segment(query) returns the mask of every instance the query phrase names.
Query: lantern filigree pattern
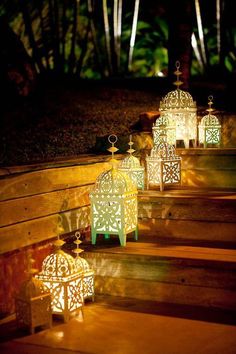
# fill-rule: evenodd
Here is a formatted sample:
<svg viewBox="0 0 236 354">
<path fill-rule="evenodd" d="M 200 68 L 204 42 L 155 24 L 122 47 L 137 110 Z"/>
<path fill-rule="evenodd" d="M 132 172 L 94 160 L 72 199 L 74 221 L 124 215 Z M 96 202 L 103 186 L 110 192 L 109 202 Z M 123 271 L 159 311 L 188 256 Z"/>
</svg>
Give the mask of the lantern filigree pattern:
<svg viewBox="0 0 236 354">
<path fill-rule="evenodd" d="M 213 103 L 213 96 L 209 96 L 208 99 L 208 103 L 209 107 L 207 110 L 208 114 L 206 115 L 202 118 L 198 128 L 199 130 L 199 144 L 203 144 L 204 148 L 206 148 L 210 145 L 211 146 L 215 146 L 219 147 L 221 142 L 221 126 L 218 119 L 215 115 L 211 114 L 213 111 L 212 105 Z"/>
<path fill-rule="evenodd" d="M 179 88 L 182 84 L 179 78 L 182 73 L 179 69 L 180 67 L 180 63 L 176 61 L 176 68 L 175 75 L 178 77 L 174 83 L 177 87 L 177 89 L 168 93 L 160 102 L 160 106 L 161 118 L 164 114 L 167 124 L 165 130 L 167 138 L 167 142 L 172 145 L 174 136 L 172 132 L 173 128 L 175 131 L 175 140 L 174 144 L 176 145 L 178 139 L 179 140 L 183 141 L 186 148 L 189 148 L 190 141 L 192 140 L 195 147 L 197 143 L 197 123 L 196 104 L 193 100 L 192 96 L 188 92 L 184 91 Z M 157 125 L 155 129 L 155 133 L 158 137 L 160 135 L 159 131 L 161 128 Z M 172 131 L 171 133 L 167 134 L 168 130 Z M 161 142 L 159 140 L 157 143 Z"/>
<path fill-rule="evenodd" d="M 76 231 L 75 237 L 76 235 L 76 241 L 73 242 L 76 244 L 76 248 L 72 251 L 76 254 L 75 263 L 77 268 L 83 270 L 83 295 L 84 299 L 88 299 L 91 298 L 94 302 L 94 273 L 93 269 L 91 269 L 88 262 L 84 258 L 80 257 L 80 253 L 84 251 L 79 247 L 82 242 L 80 239 L 80 233 Z"/>
<path fill-rule="evenodd" d="M 126 173 L 119 171 L 115 168 L 116 162 L 113 157 L 114 152 L 118 150 L 114 145 L 117 140 L 117 137 L 113 135 L 109 137 L 109 142 L 113 145 L 109 150 L 112 154 L 112 169 L 102 173 L 97 179 L 93 190 L 90 194 L 91 206 L 91 222 L 92 244 L 96 244 L 96 238 L 97 234 L 103 234 L 106 236 L 111 234 L 118 235 L 122 246 L 126 246 L 126 235 L 131 232 L 135 231 L 135 240 L 138 236 L 137 231 L 137 189 L 131 179 Z M 115 141 L 111 141 L 111 137 L 115 137 Z"/>
<path fill-rule="evenodd" d="M 176 155 L 174 146 L 169 144 L 163 141 L 158 145 L 152 148 L 150 156 L 146 157 L 147 169 L 147 187 L 149 188 L 150 185 L 160 185 L 160 190 L 163 191 L 164 189 L 164 185 L 169 184 L 181 184 L 181 158 Z"/>
<path fill-rule="evenodd" d="M 144 167 L 140 165 L 140 161 L 137 157 L 133 156 L 133 152 L 135 152 L 135 151 L 132 147 L 133 143 L 132 140 L 132 136 L 130 136 L 129 147 L 130 148 L 126 151 L 130 154 L 124 158 L 121 162 L 119 167 L 118 170 L 127 174 L 138 189 L 144 189 Z"/>
<path fill-rule="evenodd" d="M 36 277 L 39 279 L 49 288 L 52 296 L 52 310 L 53 314 L 62 314 L 66 323 L 69 319 L 70 315 L 76 310 L 81 308 L 84 302 L 83 295 L 83 271 L 76 266 L 74 258 L 59 248 L 65 243 L 60 240 L 55 241 L 56 250 L 44 259 L 42 266 L 42 272 Z"/>
<path fill-rule="evenodd" d="M 168 144 L 174 145 L 176 142 L 176 134 L 175 125 L 172 121 L 172 126 L 171 124 L 170 120 L 169 122 L 168 114 L 163 113 L 156 121 L 152 129 L 153 135 L 153 139 L 154 145 L 158 145 L 160 144 L 162 140 L 162 136 L 165 135 L 167 136 L 167 141 L 170 143 Z"/>
<path fill-rule="evenodd" d="M 22 285 L 19 292 L 15 298 L 16 320 L 18 326 L 25 326 L 29 327 L 31 333 L 34 333 L 36 327 L 43 326 L 51 327 L 52 322 L 51 299 L 51 295 L 49 289 L 45 286 L 43 282 L 32 276 L 38 271 L 32 268 L 29 271 L 29 277 Z M 30 259 L 30 262 L 34 262 L 34 260 Z"/>
</svg>

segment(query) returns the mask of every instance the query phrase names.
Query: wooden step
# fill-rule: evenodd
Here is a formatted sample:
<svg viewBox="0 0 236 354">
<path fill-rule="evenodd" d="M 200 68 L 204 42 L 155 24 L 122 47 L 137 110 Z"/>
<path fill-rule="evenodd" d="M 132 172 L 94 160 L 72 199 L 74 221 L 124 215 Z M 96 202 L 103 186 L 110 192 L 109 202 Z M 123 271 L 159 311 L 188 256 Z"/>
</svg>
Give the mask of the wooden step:
<svg viewBox="0 0 236 354">
<path fill-rule="evenodd" d="M 236 189 L 220 189 L 216 190 L 206 189 L 193 189 L 181 188 L 175 189 L 168 187 L 163 193 L 158 190 L 140 191 L 138 195 L 138 204 L 139 232 L 143 235 L 156 235 L 157 238 L 179 238 L 199 240 L 236 243 Z"/>
<path fill-rule="evenodd" d="M 127 247 L 120 247 L 117 239 L 113 239 L 112 242 L 95 246 L 87 246 L 84 256 L 95 270 L 95 286 L 96 294 L 104 294 L 171 303 L 202 306 L 236 310 L 236 250 L 175 245 L 168 245 L 155 243 L 133 242 L 127 242 Z"/>
</svg>

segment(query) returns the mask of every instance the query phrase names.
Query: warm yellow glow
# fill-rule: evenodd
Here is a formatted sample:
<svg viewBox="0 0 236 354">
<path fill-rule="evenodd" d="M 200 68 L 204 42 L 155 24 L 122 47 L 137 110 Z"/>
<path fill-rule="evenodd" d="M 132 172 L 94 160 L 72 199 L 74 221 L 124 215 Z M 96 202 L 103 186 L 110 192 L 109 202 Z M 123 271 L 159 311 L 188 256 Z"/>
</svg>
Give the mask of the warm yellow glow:
<svg viewBox="0 0 236 354">
<path fill-rule="evenodd" d="M 51 295 L 49 289 L 39 280 L 31 276 L 26 282 L 22 284 L 21 288 L 15 299 L 16 318 L 18 326 L 24 325 L 29 327 L 31 333 L 34 333 L 35 328 L 39 326 L 46 326 L 51 327 L 52 316 L 51 303 Z"/>
<path fill-rule="evenodd" d="M 144 189 L 144 168 L 140 163 L 139 159 L 132 154 L 136 151 L 132 148 L 133 143 L 134 144 L 132 140 L 132 136 L 130 136 L 130 140 L 128 144 L 130 148 L 126 151 L 130 154 L 124 158 L 121 162 L 118 168 L 119 171 L 126 173 L 133 183 L 138 189 Z"/>
<path fill-rule="evenodd" d="M 112 147 L 108 149 L 112 154 L 112 162 L 113 168 L 101 174 L 97 179 L 93 190 L 90 194 L 91 206 L 91 220 L 92 244 L 96 244 L 96 234 L 114 234 L 118 235 L 122 246 L 126 246 L 126 234 L 135 231 L 135 237 L 137 240 L 137 188 L 127 174 L 116 169 L 115 167 L 113 153 L 118 150 L 113 146 L 117 139 L 117 137 L 112 143 Z"/>
<path fill-rule="evenodd" d="M 197 141 L 197 115 L 196 104 L 193 100 L 192 96 L 187 92 L 180 89 L 179 87 L 182 83 L 178 77 L 182 74 L 179 70 L 180 65 L 178 61 L 176 64 L 177 71 L 176 69 L 175 73 L 177 77 L 174 83 L 177 87 L 177 89 L 169 92 L 160 102 L 160 110 L 161 114 L 157 121 L 155 125 L 154 132 L 157 137 L 164 132 L 167 138 L 167 142 L 172 145 L 174 141 L 175 147 L 177 141 L 180 140 L 184 141 L 185 148 L 189 148 L 190 142 L 192 139 L 194 147 L 196 147 Z M 159 119 L 162 120 L 160 124 L 158 123 Z"/>
<path fill-rule="evenodd" d="M 83 272 L 77 268 L 74 258 L 60 249 L 57 249 L 56 251 L 48 256 L 44 259 L 42 267 L 42 272 L 36 277 L 39 279 L 48 287 L 51 293 L 52 297 L 52 312 L 55 314 L 61 314 L 64 316 L 64 320 L 68 321 L 70 314 L 76 310 L 82 307 L 84 301 L 83 294 Z M 58 240 L 56 246 L 60 248 L 64 241 Z"/>
<path fill-rule="evenodd" d="M 207 109 L 208 113 L 207 115 L 206 115 L 202 118 L 198 128 L 199 130 L 199 143 L 204 145 L 204 149 L 208 147 L 208 145 L 212 146 L 220 146 L 221 138 L 221 126 L 218 119 L 215 115 L 211 114 L 213 110 L 211 107 L 213 103 L 213 96 L 209 96 L 208 101 L 209 108 Z"/>
<path fill-rule="evenodd" d="M 151 185 L 160 185 L 160 190 L 163 191 L 165 184 L 177 184 L 181 183 L 181 158 L 176 155 L 174 146 L 162 141 L 159 145 L 155 145 L 151 151 L 151 155 L 146 158 L 147 168 L 147 189 Z"/>
</svg>

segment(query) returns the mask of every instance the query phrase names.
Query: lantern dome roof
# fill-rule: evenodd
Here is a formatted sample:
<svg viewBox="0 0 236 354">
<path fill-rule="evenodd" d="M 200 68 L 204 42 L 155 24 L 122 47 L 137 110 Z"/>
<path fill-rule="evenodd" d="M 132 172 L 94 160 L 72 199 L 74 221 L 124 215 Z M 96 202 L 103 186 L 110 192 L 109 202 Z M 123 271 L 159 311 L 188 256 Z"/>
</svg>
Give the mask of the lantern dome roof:
<svg viewBox="0 0 236 354">
<path fill-rule="evenodd" d="M 59 249 L 47 256 L 44 260 L 42 266 L 42 272 L 39 274 L 43 276 L 56 277 L 67 277 L 73 275 L 78 272 L 78 270 L 76 266 L 74 257 L 73 257 L 67 253 L 60 249 Z"/>
<path fill-rule="evenodd" d="M 127 156 L 121 161 L 120 166 L 122 168 L 126 168 L 130 169 L 135 168 L 139 168 L 141 167 L 140 162 L 138 158 L 132 155 L 128 155 L 130 156 Z"/>
<path fill-rule="evenodd" d="M 76 267 L 80 269 L 78 270 L 82 269 L 84 273 L 85 272 L 91 270 L 91 269 L 88 262 L 87 261 L 87 260 L 79 256 L 75 258 Z"/>
<path fill-rule="evenodd" d="M 151 157 L 155 157 L 163 159 L 169 159 L 174 158 L 176 157 L 175 148 L 173 145 L 166 143 L 168 142 L 163 141 L 159 144 L 154 146 L 151 151 Z"/>
<path fill-rule="evenodd" d="M 128 192 L 137 192 L 137 189 L 130 178 L 127 174 L 118 170 L 114 168 L 110 169 L 110 170 L 106 171 L 99 175 L 95 183 L 94 192 L 97 192 L 107 194 L 122 194 Z"/>
<path fill-rule="evenodd" d="M 203 116 L 201 120 L 200 125 L 205 126 L 218 126 L 220 125 L 219 120 L 216 116 L 211 114 L 206 114 L 208 115 Z"/>
<path fill-rule="evenodd" d="M 165 127 L 169 125 L 169 119 L 168 114 L 163 112 L 156 120 L 156 121 L 153 127 L 155 129 L 157 127 L 161 128 L 162 126 Z"/>
<path fill-rule="evenodd" d="M 178 88 L 174 90 L 166 94 L 166 95 L 160 102 L 160 110 L 173 109 L 183 109 L 196 108 L 196 104 L 193 100 L 192 96 L 186 91 L 182 90 Z"/>
<path fill-rule="evenodd" d="M 47 294 L 50 292 L 47 286 L 40 280 L 33 277 L 30 278 L 23 283 L 17 296 L 22 299 L 28 300 L 35 297 L 45 294 Z"/>
</svg>

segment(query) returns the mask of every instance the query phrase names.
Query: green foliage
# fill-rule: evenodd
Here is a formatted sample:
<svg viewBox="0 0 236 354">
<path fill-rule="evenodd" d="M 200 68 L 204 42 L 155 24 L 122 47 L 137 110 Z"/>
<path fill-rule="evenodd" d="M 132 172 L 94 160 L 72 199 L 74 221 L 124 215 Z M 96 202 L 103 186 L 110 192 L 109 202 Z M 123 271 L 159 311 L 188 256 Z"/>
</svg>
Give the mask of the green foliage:
<svg viewBox="0 0 236 354">
<path fill-rule="evenodd" d="M 111 73 L 108 64 L 108 53 L 106 47 L 105 33 L 104 28 L 102 2 L 98 0 L 92 1 L 93 10 L 89 17 L 88 8 L 88 0 L 39 0 L 2 0 L 0 6 L 0 16 L 6 16 L 11 27 L 23 43 L 29 55 L 33 57 L 37 64 L 41 62 L 44 70 L 54 70 L 64 73 L 70 72 L 85 78 L 99 78 L 110 75 L 149 76 L 154 76 L 167 71 L 168 61 L 168 26 L 165 15 L 161 16 L 153 15 L 146 19 L 140 9 L 138 20 L 131 68 L 128 73 L 128 64 L 130 40 L 134 7 L 134 1 L 127 3 L 123 2 L 121 44 L 120 65 L 116 72 Z M 204 69 L 205 72 L 211 68 L 218 67 L 220 58 L 217 51 L 217 41 L 216 37 L 217 31 L 215 21 L 203 21 L 204 29 L 204 38 L 208 58 L 208 62 Z M 225 29 L 224 54 L 224 67 L 229 72 L 234 72 L 236 68 L 236 27 L 232 24 Z M 116 51 L 114 47 L 113 28 L 113 1 L 107 1 L 109 22 L 112 65 L 116 62 Z M 192 69 L 192 75 L 198 75 L 204 72 L 193 54 Z M 36 54 L 29 37 L 28 28 L 32 28 L 33 38 L 37 49 Z M 30 23 L 25 23 L 24 10 L 29 16 Z M 144 2 L 140 2 L 140 7 L 145 7 Z M 76 16 L 77 21 L 75 30 L 74 25 Z M 193 28 L 197 38 L 197 29 Z M 95 26 L 92 32 L 92 22 Z M 75 39 L 72 35 L 76 31 Z M 76 5 L 78 10 L 75 15 Z M 208 18 L 206 13 L 204 19 Z"/>
</svg>

